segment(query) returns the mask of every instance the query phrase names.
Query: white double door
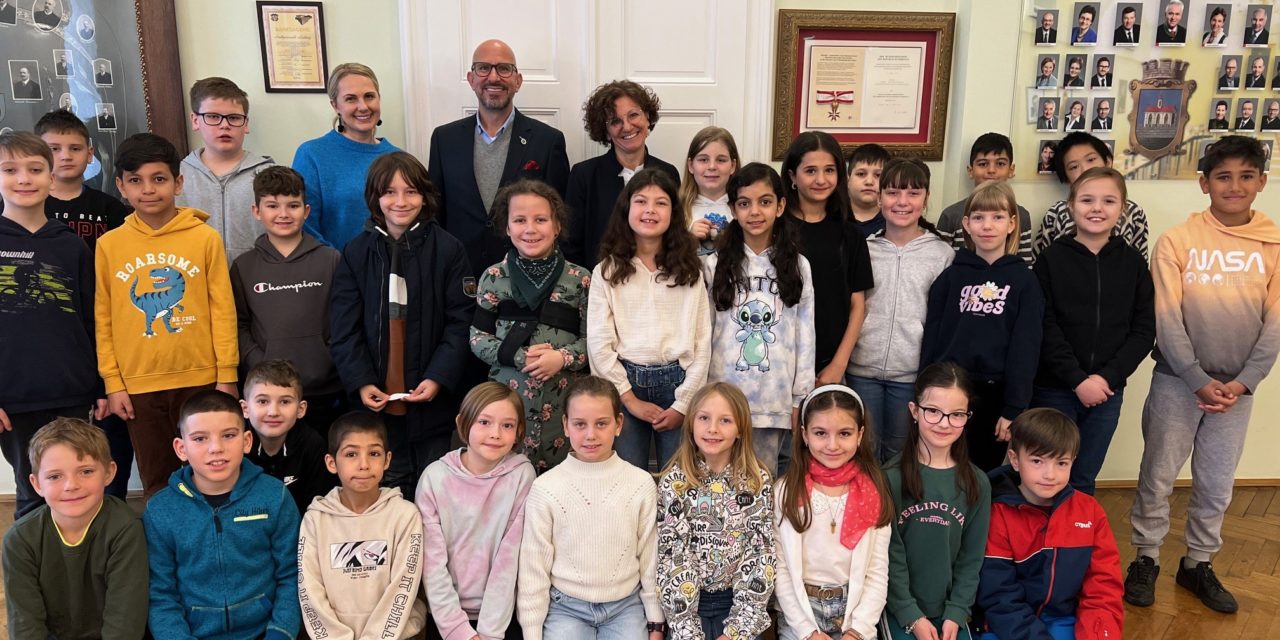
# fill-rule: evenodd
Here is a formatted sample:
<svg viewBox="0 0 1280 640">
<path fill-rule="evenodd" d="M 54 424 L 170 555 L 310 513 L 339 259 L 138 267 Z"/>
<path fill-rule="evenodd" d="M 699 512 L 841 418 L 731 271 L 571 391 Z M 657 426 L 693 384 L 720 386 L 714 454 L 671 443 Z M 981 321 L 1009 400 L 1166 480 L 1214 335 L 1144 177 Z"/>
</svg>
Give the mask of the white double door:
<svg viewBox="0 0 1280 640">
<path fill-rule="evenodd" d="M 475 45 L 489 38 L 501 39 L 513 48 L 525 83 L 515 99 L 518 109 L 565 132 L 571 164 L 598 154 L 605 148 L 588 139 L 582 124 L 582 104 L 597 85 L 616 79 L 630 79 L 652 88 L 661 99 L 660 120 L 648 143 L 651 153 L 681 168 L 690 139 L 702 126 L 717 125 L 734 134 L 744 161 L 766 160 L 772 103 L 773 1 L 766 0 L 401 0 L 401 34 L 408 150 L 425 159 L 433 128 L 475 112 L 476 98 L 465 79 Z"/>
</svg>

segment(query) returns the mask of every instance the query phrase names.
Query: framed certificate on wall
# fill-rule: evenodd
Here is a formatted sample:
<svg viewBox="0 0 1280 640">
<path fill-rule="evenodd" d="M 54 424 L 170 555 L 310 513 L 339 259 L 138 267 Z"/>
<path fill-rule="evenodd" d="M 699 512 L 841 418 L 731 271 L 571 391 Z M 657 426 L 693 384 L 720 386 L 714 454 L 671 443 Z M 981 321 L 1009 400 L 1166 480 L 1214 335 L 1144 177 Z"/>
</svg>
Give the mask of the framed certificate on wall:
<svg viewBox="0 0 1280 640">
<path fill-rule="evenodd" d="M 257 6 L 262 52 L 265 88 L 266 92 L 299 93 L 325 93 L 328 71 L 322 7 L 321 2 L 271 2 L 259 0 Z"/>
<path fill-rule="evenodd" d="M 930 160 L 942 159 L 955 22 L 954 13 L 882 13 L 839 11 L 781 10 L 779 16 L 773 132 L 773 157 L 779 161 L 793 138 L 803 131 L 819 130 L 832 134 L 845 148 L 873 142 L 883 145 L 894 155 Z"/>
</svg>

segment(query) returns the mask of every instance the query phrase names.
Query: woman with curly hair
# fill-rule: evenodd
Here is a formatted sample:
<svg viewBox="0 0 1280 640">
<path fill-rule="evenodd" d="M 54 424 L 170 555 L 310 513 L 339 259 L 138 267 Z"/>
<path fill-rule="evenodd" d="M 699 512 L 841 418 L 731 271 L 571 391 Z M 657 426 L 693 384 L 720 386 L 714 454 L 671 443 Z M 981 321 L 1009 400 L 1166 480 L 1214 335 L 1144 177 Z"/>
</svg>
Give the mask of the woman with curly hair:
<svg viewBox="0 0 1280 640">
<path fill-rule="evenodd" d="M 567 260 L 591 270 L 600 260 L 600 244 L 616 202 L 625 185 L 642 168 L 660 169 L 678 184 L 680 179 L 678 171 L 673 165 L 650 155 L 646 146 L 647 138 L 659 119 L 660 100 L 652 90 L 630 80 L 617 80 L 598 86 L 583 105 L 583 123 L 590 139 L 610 147 L 604 154 L 580 162 L 572 168 L 566 193 L 566 201 L 570 208 L 571 220 L 563 250 Z"/>
</svg>

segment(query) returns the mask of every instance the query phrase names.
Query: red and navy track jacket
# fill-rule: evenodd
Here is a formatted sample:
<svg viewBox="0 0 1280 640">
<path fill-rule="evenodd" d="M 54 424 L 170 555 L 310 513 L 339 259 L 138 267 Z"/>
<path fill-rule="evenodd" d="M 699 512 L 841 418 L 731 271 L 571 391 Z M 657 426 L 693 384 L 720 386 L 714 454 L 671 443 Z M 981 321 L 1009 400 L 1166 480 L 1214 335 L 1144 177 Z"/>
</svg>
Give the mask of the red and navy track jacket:
<svg viewBox="0 0 1280 640">
<path fill-rule="evenodd" d="M 981 569 L 976 607 L 982 611 L 984 628 L 1004 640 L 1051 640 L 1041 617 L 1075 616 L 1075 640 L 1121 639 L 1124 613 L 1118 549 L 1104 510 L 1093 497 L 1068 487 L 1057 495 L 1051 507 L 1044 508 L 1029 504 L 1018 489 L 1019 475 L 1006 465 L 991 472 L 993 503 L 986 556 Z"/>
</svg>

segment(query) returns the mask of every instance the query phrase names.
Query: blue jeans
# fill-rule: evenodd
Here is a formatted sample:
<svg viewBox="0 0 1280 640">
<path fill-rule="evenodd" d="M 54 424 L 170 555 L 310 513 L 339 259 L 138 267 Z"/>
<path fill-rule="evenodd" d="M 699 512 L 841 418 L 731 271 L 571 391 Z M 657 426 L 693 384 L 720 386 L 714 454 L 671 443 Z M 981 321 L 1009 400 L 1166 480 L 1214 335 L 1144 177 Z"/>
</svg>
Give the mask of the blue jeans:
<svg viewBox="0 0 1280 640">
<path fill-rule="evenodd" d="M 888 381 L 848 375 L 845 382 L 861 397 L 868 415 L 871 431 L 875 436 L 876 454 L 878 461 L 883 462 L 900 452 L 904 446 L 910 419 L 908 403 L 914 400 L 914 384 Z"/>
<path fill-rule="evenodd" d="M 648 635 L 646 630 L 647 618 L 637 587 L 631 594 L 619 600 L 603 603 L 591 603 L 567 595 L 554 587 L 550 588 L 550 602 L 543 628 L 543 637 L 552 640 L 647 640 Z"/>
<path fill-rule="evenodd" d="M 1070 485 L 1077 490 L 1092 495 L 1095 491 L 1095 480 L 1102 467 L 1119 419 L 1123 400 L 1123 388 L 1116 389 L 1114 395 L 1101 404 L 1090 408 L 1083 405 L 1073 391 L 1035 386 L 1031 407 L 1047 407 L 1060 410 L 1076 423 L 1080 434 L 1080 448 L 1071 470 Z"/>
<path fill-rule="evenodd" d="M 779 470 L 779 454 L 784 445 L 790 445 L 790 430 L 784 429 L 778 429 L 752 428 L 752 447 L 759 464 L 770 473 L 772 477 L 777 478 L 784 470 Z"/>
<path fill-rule="evenodd" d="M 704 637 L 708 640 L 715 640 L 724 635 L 725 621 L 732 607 L 734 593 L 732 589 L 715 592 L 700 590 L 698 610 Z"/>
<path fill-rule="evenodd" d="M 624 426 L 614 445 L 615 450 L 621 458 L 639 468 L 648 470 L 652 444 L 656 439 L 657 451 L 657 468 L 661 469 L 674 454 L 680 444 L 681 426 L 662 432 L 655 431 L 651 424 L 633 416 L 624 408 Z M 670 408 L 675 400 L 675 391 L 685 380 L 685 371 L 675 362 L 659 365 L 638 365 L 622 360 L 633 393 L 637 399 L 655 404 L 662 409 Z"/>
<path fill-rule="evenodd" d="M 847 594 L 825 598 L 820 598 L 812 595 L 808 596 L 809 605 L 815 617 L 819 630 L 831 638 L 839 638 L 843 632 L 843 626 L 848 600 Z"/>
<path fill-rule="evenodd" d="M 1053 640 L 1074 640 L 1074 625 L 1077 619 L 1073 616 L 1053 617 L 1054 616 L 1041 616 L 1040 618 Z M 988 632 L 983 632 L 978 638 L 978 640 L 1001 640 L 994 633 Z"/>
</svg>

